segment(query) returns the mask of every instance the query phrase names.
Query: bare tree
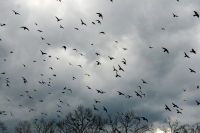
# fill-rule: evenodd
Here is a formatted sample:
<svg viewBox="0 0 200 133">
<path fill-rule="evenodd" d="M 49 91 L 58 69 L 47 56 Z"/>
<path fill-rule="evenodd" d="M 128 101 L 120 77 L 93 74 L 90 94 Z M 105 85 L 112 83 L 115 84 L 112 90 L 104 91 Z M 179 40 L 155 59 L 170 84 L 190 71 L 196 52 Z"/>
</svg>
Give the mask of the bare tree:
<svg viewBox="0 0 200 133">
<path fill-rule="evenodd" d="M 31 129 L 31 123 L 28 121 L 20 121 L 16 127 L 15 128 L 15 133 L 33 133 Z"/>
<path fill-rule="evenodd" d="M 1 120 L 0 123 L 0 131 L 3 133 L 5 133 L 6 129 L 7 131 L 7 126 L 5 124 L 5 122 L 4 124 Z"/>
<path fill-rule="evenodd" d="M 189 129 L 191 133 L 200 133 L 200 122 L 198 122 L 194 124 L 189 126 Z"/>
<path fill-rule="evenodd" d="M 167 124 L 167 127 L 163 126 L 163 127 L 159 129 L 161 130 L 165 133 L 169 133 L 167 132 L 174 133 L 182 133 L 180 132 L 187 133 L 188 131 L 189 124 L 188 126 L 188 124 L 182 125 L 181 126 L 180 121 L 177 120 L 173 121 L 168 117 L 167 120 L 166 118 L 164 122 Z"/>
<path fill-rule="evenodd" d="M 54 131 L 54 129 L 53 131 L 55 121 L 53 120 L 49 120 L 39 119 L 41 120 L 35 119 L 33 123 L 33 132 L 36 133 L 50 133 Z"/>
<path fill-rule="evenodd" d="M 68 130 L 68 132 L 83 133 L 87 132 L 91 126 L 92 122 L 93 113 L 91 109 L 89 108 L 84 108 L 84 107 L 80 105 L 76 110 L 75 109 L 73 113 L 71 112 L 70 112 L 67 114 L 65 119 L 61 122 L 57 123 L 57 125 L 59 129 L 59 131 L 63 131 L 61 132 L 63 133 L 67 132 L 64 130 Z"/>
</svg>

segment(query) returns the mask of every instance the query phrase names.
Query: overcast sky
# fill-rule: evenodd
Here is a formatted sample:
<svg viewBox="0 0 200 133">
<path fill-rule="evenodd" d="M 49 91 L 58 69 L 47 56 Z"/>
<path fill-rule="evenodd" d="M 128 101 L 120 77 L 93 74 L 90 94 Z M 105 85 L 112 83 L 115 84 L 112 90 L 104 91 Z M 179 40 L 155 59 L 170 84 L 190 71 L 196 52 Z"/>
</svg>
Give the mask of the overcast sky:
<svg viewBox="0 0 200 133">
<path fill-rule="evenodd" d="M 164 120 L 168 117 L 179 120 L 183 123 L 187 123 L 192 124 L 199 121 L 200 117 L 200 106 L 197 106 L 196 100 L 200 101 L 200 91 L 197 87 L 200 83 L 200 68 L 199 51 L 200 47 L 199 43 L 200 31 L 199 18 L 193 16 L 195 11 L 200 12 L 200 1 L 192 0 L 181 0 L 178 2 L 175 0 L 144 0 L 140 1 L 136 0 L 113 0 L 113 3 L 108 0 L 62 0 L 62 2 L 54 0 L 0 0 L 0 23 L 6 26 L 0 26 L 0 73 L 6 72 L 0 75 L 0 111 L 6 111 L 6 115 L 0 115 L 0 120 L 4 121 L 7 125 L 16 125 L 19 120 L 28 120 L 45 117 L 56 118 L 58 108 L 57 104 L 62 106 L 63 118 L 67 112 L 75 110 L 79 104 L 93 109 L 93 103 L 101 111 L 97 112 L 106 115 L 103 106 L 107 108 L 109 113 L 113 114 L 129 110 L 134 110 L 137 115 L 146 117 L 152 123 L 156 125 L 162 125 Z M 183 109 L 181 114 L 177 114 L 176 108 L 173 107 L 172 102 L 176 104 Z M 132 97 L 128 99 L 124 96 L 119 96 L 117 90 Z M 113 65 L 118 71 L 118 74 L 122 77 L 115 77 L 116 73 L 113 69 Z M 172 112 L 165 110 L 165 104 L 168 105 Z M 96 89 L 107 92 L 103 94 L 97 93 Z M 142 95 L 142 98 L 136 96 L 135 90 Z M 94 99 L 101 101 L 100 105 L 95 103 Z M 27 27 L 29 31 L 19 28 L 23 26 Z M 29 112 L 29 107 L 38 111 Z M 168 49 L 169 53 L 163 51 L 162 47 Z M 29 82 L 24 85 L 23 77 Z M 102 13 L 103 19 L 99 17 L 97 13 Z M 191 73 L 189 68 L 193 69 L 197 73 Z M 124 69 L 124 72 L 119 69 L 118 64 Z M 190 58 L 183 57 L 185 52 Z M 196 54 L 190 52 L 193 48 L 196 52 Z M 40 50 L 48 54 L 43 56 Z M 40 84 L 38 81 L 43 81 L 47 84 Z M 50 116 L 41 115 L 42 112 L 46 113 Z M 81 18 L 86 25 L 81 25 Z M 17 12 L 21 15 L 16 15 L 12 10 Z M 107 56 L 114 57 L 111 61 Z M 55 16 L 62 20 L 58 22 Z M 62 46 L 67 46 L 66 52 Z M 102 64 L 98 66 L 96 61 L 98 61 Z M 34 98 L 29 100 L 28 95 Z M 142 79 L 148 83 L 143 84 Z M 173 13 L 178 16 L 173 18 Z M 121 61 L 126 60 L 126 65 Z M 94 53 L 100 53 L 99 57 Z M 98 34 L 101 32 L 105 32 L 105 34 Z M 8 78 L 9 83 L 4 79 Z M 88 85 L 92 90 L 87 89 Z M 63 100 L 64 104 L 58 101 Z M 42 103 L 38 100 L 45 100 Z M 10 111 L 15 115 L 11 116 Z M 100 20 L 100 24 L 95 20 Z M 70 104 L 69 108 L 66 103 Z M 53 67 L 52 71 L 49 67 Z M 56 73 L 56 77 L 52 75 Z M 50 86 L 46 85 L 50 82 Z M 72 89 L 71 93 L 68 89 Z M 186 89 L 185 93 L 182 89 Z M 141 93 L 139 86 L 141 86 Z M 67 89 L 63 90 L 65 86 Z M 60 28 L 61 25 L 64 29 Z M 36 31 L 40 30 L 44 32 Z"/>
</svg>

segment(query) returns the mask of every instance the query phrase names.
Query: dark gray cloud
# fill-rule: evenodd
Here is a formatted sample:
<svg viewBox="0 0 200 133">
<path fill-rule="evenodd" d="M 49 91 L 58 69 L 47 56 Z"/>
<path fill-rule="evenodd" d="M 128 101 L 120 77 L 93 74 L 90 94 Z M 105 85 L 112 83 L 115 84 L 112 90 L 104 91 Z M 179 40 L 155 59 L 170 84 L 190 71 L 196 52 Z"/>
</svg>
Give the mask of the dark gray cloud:
<svg viewBox="0 0 200 133">
<path fill-rule="evenodd" d="M 198 9 L 200 2 L 194 0 L 166 1 L 154 0 L 156 1 L 121 1 L 117 0 L 112 3 L 109 1 L 96 1 L 90 0 L 84 1 L 73 1 L 67 0 L 60 2 L 56 1 L 28 1 L 17 0 L 14 2 L 10 0 L 0 2 L 0 23 L 7 25 L 0 27 L 0 56 L 0 73 L 5 72 L 5 75 L 1 74 L 0 85 L 0 98 L 1 110 L 7 111 L 8 116 L 0 116 L 0 119 L 13 126 L 20 120 L 31 120 L 29 119 L 44 117 L 40 112 L 46 112 L 49 116 L 56 117 L 57 104 L 62 106 L 62 112 L 68 112 L 74 109 L 81 104 L 84 106 L 93 108 L 94 98 L 102 102 L 96 106 L 103 114 L 103 106 L 107 107 L 110 113 L 122 112 L 132 108 L 139 115 L 146 116 L 150 121 L 156 125 L 163 124 L 164 119 L 168 117 L 181 120 L 182 122 L 191 123 L 197 122 L 199 118 L 198 113 L 200 111 L 196 104 L 195 100 L 199 100 L 199 89 L 196 88 L 199 83 L 199 48 L 199 18 L 193 17 L 194 11 L 200 12 Z M 118 63 L 126 72 L 119 71 L 120 78 L 116 78 L 113 69 L 113 65 L 118 70 Z M 182 115 L 177 114 L 175 109 L 172 106 L 172 102 L 183 108 Z M 142 87 L 142 92 L 146 94 L 144 98 L 137 97 L 134 91 L 140 91 L 138 85 Z M 127 95 L 132 95 L 130 99 L 118 95 L 118 90 Z M 172 109 L 172 113 L 165 110 L 165 103 Z M 96 89 L 105 91 L 106 93 L 102 95 L 97 93 Z M 169 49 L 169 54 L 163 52 L 162 47 Z M 95 13 L 99 12 L 103 14 L 103 20 Z M 197 54 L 189 53 L 193 47 L 197 52 Z M 184 51 L 190 56 L 190 59 L 184 58 Z M 7 87 L 5 78 L 9 78 L 9 82 L 10 87 Z M 28 27 L 30 31 L 22 30 L 22 26 Z M 22 77 L 26 78 L 28 83 L 24 85 Z M 38 110 L 30 113 L 28 107 Z M 125 65 L 121 62 L 124 57 L 128 65 Z M 189 68 L 193 69 L 198 73 L 190 73 Z M 81 18 L 88 26 L 81 25 Z M 46 84 L 42 85 L 37 81 L 46 81 Z M 68 90 L 63 90 L 64 87 L 72 89 L 72 93 Z M 40 49 L 48 54 L 42 56 Z M 14 15 L 13 9 L 21 15 Z M 102 65 L 97 66 L 96 61 L 100 61 Z M 67 46 L 66 52 L 60 47 Z M 58 23 L 55 16 L 62 19 Z M 141 79 L 143 79 L 149 84 L 143 84 Z M 114 57 L 114 60 L 109 60 L 108 56 Z M 98 24 L 96 20 L 100 20 L 102 25 Z M 10 110 L 14 115 L 14 117 L 10 116 Z M 174 18 L 173 13 L 180 17 Z M 87 89 L 87 86 L 91 86 L 92 90 Z M 35 99 L 29 99 L 28 94 Z M 105 34 L 98 34 L 104 30 Z M 65 29 L 59 28 L 61 24 Z M 60 98 L 65 104 L 59 102 Z M 86 73 L 90 74 L 90 77 L 86 76 Z M 39 100 L 45 100 L 41 104 Z M 73 76 L 77 79 L 72 81 Z M 95 55 L 96 51 L 100 56 Z M 6 101 L 7 97 L 11 102 Z M 43 32 L 39 32 L 36 30 L 42 30 Z M 42 36 L 46 40 L 41 40 Z M 47 46 L 48 42 L 52 46 Z M 124 50 L 121 48 L 127 48 L 128 50 Z M 61 60 L 56 60 L 57 56 Z M 49 81 L 51 86 L 47 86 Z M 22 67 L 25 63 L 26 68 Z M 66 103 L 70 104 L 69 108 Z M 95 25 L 91 24 L 95 21 Z M 77 49 L 77 53 L 73 48 Z M 82 65 L 81 69 L 78 65 Z M 56 77 L 52 76 L 56 73 Z M 186 92 L 182 91 L 186 88 Z M 78 28 L 78 31 L 73 28 Z M 153 47 L 151 50 L 149 46 Z M 49 69 L 51 66 L 53 70 Z"/>
</svg>

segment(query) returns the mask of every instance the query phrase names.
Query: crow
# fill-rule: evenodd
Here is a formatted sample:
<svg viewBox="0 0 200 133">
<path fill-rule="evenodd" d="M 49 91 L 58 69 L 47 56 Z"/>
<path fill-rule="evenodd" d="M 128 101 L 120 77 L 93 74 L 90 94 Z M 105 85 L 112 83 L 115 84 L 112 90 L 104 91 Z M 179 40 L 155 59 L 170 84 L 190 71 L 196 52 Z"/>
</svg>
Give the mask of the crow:
<svg viewBox="0 0 200 133">
<path fill-rule="evenodd" d="M 166 51 L 169 55 L 169 52 L 166 48 L 162 47 L 162 50 L 163 48 L 165 53 Z"/>
<path fill-rule="evenodd" d="M 62 20 L 63 19 L 59 19 L 59 18 L 55 16 L 57 20 L 57 22 Z"/>
<path fill-rule="evenodd" d="M 81 20 L 81 24 L 87 26 L 82 20 L 83 19 L 79 19 Z"/>
<path fill-rule="evenodd" d="M 195 17 L 196 15 L 199 19 L 199 14 L 195 11 L 193 12 L 196 14 L 192 15 Z"/>
<path fill-rule="evenodd" d="M 166 105 L 165 109 L 171 111 L 170 109 L 166 104 L 165 107 Z"/>
<path fill-rule="evenodd" d="M 27 27 L 23 26 L 19 28 L 23 28 L 24 30 L 28 30 L 29 32 L 29 29 Z"/>
<path fill-rule="evenodd" d="M 192 72 L 197 73 L 195 71 L 190 68 L 189 68 L 191 72 L 192 74 Z"/>
<path fill-rule="evenodd" d="M 184 51 L 185 56 L 184 57 L 190 58 Z"/>
<path fill-rule="evenodd" d="M 100 16 L 103 20 L 103 15 L 100 13 L 95 13 L 99 15 L 99 18 Z"/>
</svg>

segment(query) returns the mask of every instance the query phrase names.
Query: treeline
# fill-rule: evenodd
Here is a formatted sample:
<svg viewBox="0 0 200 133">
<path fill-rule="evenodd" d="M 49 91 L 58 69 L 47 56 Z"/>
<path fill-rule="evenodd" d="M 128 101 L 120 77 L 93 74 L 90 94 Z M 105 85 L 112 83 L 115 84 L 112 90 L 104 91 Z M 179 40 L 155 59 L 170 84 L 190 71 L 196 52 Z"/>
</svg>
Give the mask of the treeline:
<svg viewBox="0 0 200 133">
<path fill-rule="evenodd" d="M 147 118 L 140 116 L 136 116 L 133 110 L 120 113 L 118 113 L 114 116 L 109 114 L 105 117 L 104 117 L 100 114 L 94 114 L 91 108 L 85 108 L 81 105 L 76 108 L 73 112 L 69 112 L 65 117 L 66 118 L 60 118 L 60 120 L 58 121 L 51 119 L 47 120 L 43 119 L 35 119 L 31 121 L 19 121 L 17 125 L 14 130 L 14 133 L 147 133 L 154 132 L 154 128 L 152 124 L 149 123 Z M 166 125 L 160 128 L 163 132 L 168 133 L 200 133 L 200 123 L 195 123 L 197 124 L 191 125 L 186 124 L 181 126 L 179 121 L 173 121 L 169 118 L 168 117 L 165 121 Z M 7 127 L 4 123 L 0 121 L 0 131 L 3 133 L 7 133 Z"/>
</svg>

